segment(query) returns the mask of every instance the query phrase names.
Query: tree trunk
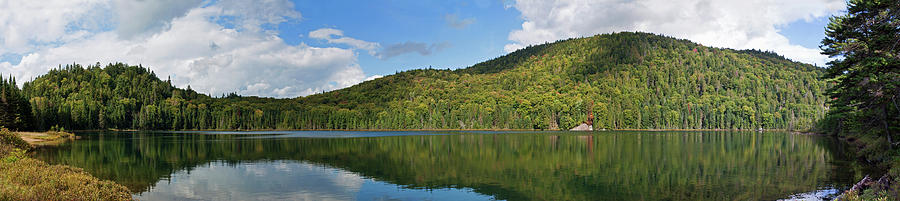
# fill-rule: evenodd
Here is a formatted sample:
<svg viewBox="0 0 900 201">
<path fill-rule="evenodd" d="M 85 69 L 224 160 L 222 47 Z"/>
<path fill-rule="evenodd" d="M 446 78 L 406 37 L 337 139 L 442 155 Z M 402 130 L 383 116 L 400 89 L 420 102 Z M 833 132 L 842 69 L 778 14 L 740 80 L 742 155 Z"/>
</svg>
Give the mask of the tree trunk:
<svg viewBox="0 0 900 201">
<path fill-rule="evenodd" d="M 887 109 L 885 106 L 882 106 L 881 115 L 882 116 L 881 121 L 883 125 L 885 134 L 889 143 L 889 147 L 891 148 L 895 145 L 894 144 L 892 140 L 890 129 L 888 124 Z"/>
</svg>

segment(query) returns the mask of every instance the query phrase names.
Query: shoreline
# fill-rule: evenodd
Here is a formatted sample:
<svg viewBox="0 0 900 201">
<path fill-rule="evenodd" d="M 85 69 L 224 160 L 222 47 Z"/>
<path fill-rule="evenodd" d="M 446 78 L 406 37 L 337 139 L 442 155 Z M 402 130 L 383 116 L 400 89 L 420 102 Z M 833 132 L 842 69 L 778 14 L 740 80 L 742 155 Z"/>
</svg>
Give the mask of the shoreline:
<svg viewBox="0 0 900 201">
<path fill-rule="evenodd" d="M 77 139 L 74 134 L 66 132 L 57 132 L 53 131 L 43 132 L 29 132 L 17 131 L 16 134 L 23 140 L 29 144 L 33 146 L 53 146 L 61 144 L 68 141 Z"/>
<path fill-rule="evenodd" d="M 780 129 L 764 129 L 760 130 L 756 129 L 604 129 L 589 131 L 550 130 L 534 129 L 184 129 L 162 130 L 150 130 L 128 129 L 90 129 L 88 130 L 73 130 L 70 132 L 160 132 L 183 131 L 245 131 L 249 132 L 256 131 L 543 131 L 566 132 L 593 132 L 616 131 L 747 131 L 770 132 L 788 132 L 793 134 L 810 135 L 822 135 L 814 132 Z"/>
<path fill-rule="evenodd" d="M 66 165 L 54 165 L 31 157 L 28 153 L 38 146 L 50 146 L 54 143 L 63 142 L 75 139 L 74 134 L 63 132 L 14 132 L 5 129 L 0 129 L 0 200 L 133 200 L 131 193 L 125 186 L 109 180 L 102 180 L 79 168 Z"/>
</svg>

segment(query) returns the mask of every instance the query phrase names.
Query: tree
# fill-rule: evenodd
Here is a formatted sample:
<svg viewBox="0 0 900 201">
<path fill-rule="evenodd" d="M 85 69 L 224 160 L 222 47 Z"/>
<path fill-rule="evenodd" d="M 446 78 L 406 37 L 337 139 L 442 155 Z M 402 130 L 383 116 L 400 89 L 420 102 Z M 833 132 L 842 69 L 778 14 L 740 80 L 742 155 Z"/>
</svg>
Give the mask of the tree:
<svg viewBox="0 0 900 201">
<path fill-rule="evenodd" d="M 586 119 L 597 128 L 631 129 L 650 128 L 690 128 L 723 129 L 737 128 L 808 129 L 809 123 L 824 116 L 826 82 L 819 79 L 825 71 L 821 68 L 788 60 L 772 52 L 710 48 L 685 40 L 652 34 L 623 32 L 560 41 L 526 48 L 464 69 L 452 70 L 421 69 L 401 72 L 334 91 L 289 99 L 263 98 L 229 93 L 216 97 L 198 93 L 189 87 L 180 90 L 167 80 L 160 79 L 150 69 L 121 63 L 83 66 L 76 64 L 62 66 L 23 84 L 22 91 L 33 108 L 35 129 L 42 130 L 56 125 L 70 129 L 417 129 L 569 129 Z M 771 113 L 769 121 L 763 121 L 764 113 Z"/>
<path fill-rule="evenodd" d="M 893 0 L 850 0 L 848 7 L 848 11 L 846 15 L 833 17 L 826 30 L 826 37 L 822 42 L 822 53 L 838 60 L 827 63 L 830 67 L 823 77 L 836 84 L 825 92 L 831 99 L 832 110 L 828 113 L 830 117 L 842 117 L 839 121 L 850 121 L 866 131 L 876 133 L 886 138 L 890 144 L 894 145 L 892 135 L 896 134 L 897 126 L 900 121 L 900 96 L 900 27 L 900 2 Z M 854 116 L 864 118 L 846 118 Z"/>
<path fill-rule="evenodd" d="M 15 78 L 11 77 L 7 80 L 0 76 L 0 126 L 14 130 L 19 130 L 30 129 L 32 117 L 32 110 L 30 105 L 26 98 L 16 85 Z"/>
</svg>

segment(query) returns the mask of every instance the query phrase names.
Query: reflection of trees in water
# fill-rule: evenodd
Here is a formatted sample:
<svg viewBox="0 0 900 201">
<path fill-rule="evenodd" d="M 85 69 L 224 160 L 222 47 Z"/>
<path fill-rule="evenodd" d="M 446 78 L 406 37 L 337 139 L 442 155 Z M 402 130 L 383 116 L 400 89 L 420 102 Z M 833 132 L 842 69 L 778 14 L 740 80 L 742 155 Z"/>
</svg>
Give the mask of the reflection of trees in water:
<svg viewBox="0 0 900 201">
<path fill-rule="evenodd" d="M 840 156 L 829 152 L 827 142 L 813 137 L 772 133 L 745 133 L 621 132 L 589 135 L 556 133 L 524 134 L 409 136 L 365 138 L 260 138 L 249 139 L 239 135 L 205 135 L 165 134 L 101 135 L 94 139 L 77 141 L 67 146 L 40 152 L 39 157 L 49 161 L 81 167 L 99 177 L 111 179 L 128 186 L 135 192 L 144 192 L 158 181 L 179 170 L 187 170 L 214 160 L 232 163 L 272 160 L 300 160 L 344 169 L 361 175 L 411 188 L 469 187 L 480 193 L 494 196 L 499 199 L 540 199 L 683 200 L 770 200 L 801 192 L 813 191 L 818 186 L 834 182 L 852 183 L 829 176 L 855 174 L 847 169 Z"/>
</svg>

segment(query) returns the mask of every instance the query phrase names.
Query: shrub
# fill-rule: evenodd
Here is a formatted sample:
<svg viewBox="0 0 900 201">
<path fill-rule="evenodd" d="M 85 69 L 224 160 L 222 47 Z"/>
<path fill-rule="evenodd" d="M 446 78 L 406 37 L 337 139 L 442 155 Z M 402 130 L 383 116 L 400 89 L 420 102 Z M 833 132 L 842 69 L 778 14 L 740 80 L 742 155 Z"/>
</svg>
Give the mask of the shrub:
<svg viewBox="0 0 900 201">
<path fill-rule="evenodd" d="M 101 180 L 92 176 L 81 169 L 62 165 L 50 165 L 42 161 L 27 157 L 25 152 L 32 147 L 16 134 L 4 128 L 0 130 L 0 201 L 11 200 L 132 200 L 129 190 L 124 186 L 111 181 Z M 70 133 L 58 132 L 51 135 L 61 137 L 72 138 Z"/>
<path fill-rule="evenodd" d="M 22 150 L 17 148 L 13 148 L 12 151 L 11 151 L 4 156 L 0 155 L 0 162 L 15 162 L 26 157 L 25 154 L 25 150 Z"/>
<path fill-rule="evenodd" d="M 129 190 L 124 186 L 110 181 L 97 179 L 81 169 L 62 165 L 49 165 L 45 162 L 30 158 L 22 158 L 13 162 L 0 160 L 0 200 L 132 200 Z"/>
<path fill-rule="evenodd" d="M 0 156 L 3 156 L 11 152 L 16 149 L 23 150 L 29 150 L 32 146 L 21 138 L 16 133 L 12 132 L 5 128 L 1 128 L 0 131 Z"/>
</svg>

